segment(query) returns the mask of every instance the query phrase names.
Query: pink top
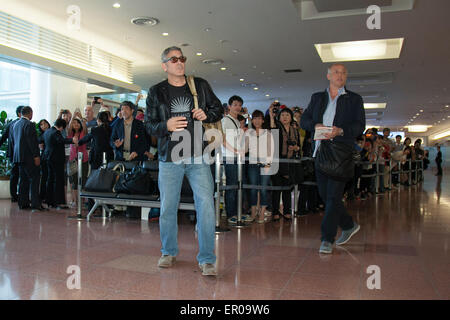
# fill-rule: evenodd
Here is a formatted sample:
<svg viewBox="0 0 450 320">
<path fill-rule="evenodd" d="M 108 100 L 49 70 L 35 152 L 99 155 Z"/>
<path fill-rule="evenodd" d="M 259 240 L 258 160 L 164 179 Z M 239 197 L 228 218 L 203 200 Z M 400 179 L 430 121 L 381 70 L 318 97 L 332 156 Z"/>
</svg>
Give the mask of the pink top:
<svg viewBox="0 0 450 320">
<path fill-rule="evenodd" d="M 81 145 L 83 146 L 78 146 L 78 148 L 73 144 L 71 144 L 70 147 L 70 154 L 69 161 L 74 161 L 72 160 L 77 159 L 77 152 L 82 152 L 83 154 L 83 162 L 87 162 L 88 161 L 87 144 Z M 79 140 L 80 140 L 86 135 L 82 132 L 80 132 L 78 139 Z M 73 138 L 73 135 L 71 134 L 67 137 L 69 138 Z"/>
</svg>

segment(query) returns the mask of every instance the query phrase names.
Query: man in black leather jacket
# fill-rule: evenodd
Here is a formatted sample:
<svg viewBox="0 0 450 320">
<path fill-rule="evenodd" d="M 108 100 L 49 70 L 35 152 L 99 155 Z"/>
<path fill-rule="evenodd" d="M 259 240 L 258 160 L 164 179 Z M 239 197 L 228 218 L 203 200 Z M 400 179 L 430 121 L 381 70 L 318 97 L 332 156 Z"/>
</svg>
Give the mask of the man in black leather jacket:
<svg viewBox="0 0 450 320">
<path fill-rule="evenodd" d="M 195 85 L 198 96 L 199 109 L 195 109 L 193 96 L 190 91 L 185 74 L 185 66 L 186 58 L 179 47 L 169 47 L 162 53 L 162 68 L 168 74 L 168 79 L 151 87 L 146 101 L 147 107 L 145 121 L 147 134 L 158 137 L 159 176 L 159 183 L 161 207 L 160 224 L 160 235 L 162 246 L 162 255 L 158 263 L 159 267 L 165 268 L 173 266 L 178 251 L 177 236 L 177 214 L 184 174 L 186 175 L 193 191 L 197 216 L 197 228 L 199 245 L 198 264 L 204 275 L 216 275 L 214 247 L 215 249 L 215 215 L 213 195 L 214 189 L 212 176 L 209 164 L 204 163 L 198 150 L 202 150 L 203 139 L 194 134 L 200 128 L 202 123 L 213 123 L 219 121 L 223 116 L 223 109 L 220 101 L 213 92 L 207 81 L 200 78 L 195 78 Z M 181 136 L 182 141 L 178 142 Z"/>
<path fill-rule="evenodd" d="M 357 136 L 361 134 L 365 127 L 365 115 L 362 97 L 357 94 L 346 89 L 347 71 L 345 66 L 337 63 L 332 65 L 328 70 L 327 78 L 330 84 L 326 91 L 319 92 L 312 95 L 311 100 L 301 119 L 300 125 L 304 130 L 311 131 L 313 138 L 316 129 L 322 127 L 332 128 L 332 132 L 326 134 L 326 139 L 332 139 L 353 146 Z M 359 231 L 360 227 L 348 213 L 342 201 L 346 182 L 339 181 L 320 172 L 316 167 L 316 178 L 320 195 L 325 205 L 325 214 L 321 227 L 322 235 L 321 239 L 322 243 L 319 252 L 328 254 L 332 253 L 332 246 L 334 242 L 338 225 L 343 230 L 341 235 L 335 244 L 340 245 L 347 243 L 354 234 Z M 316 140 L 313 156 L 314 158 L 319 149 L 320 140 Z"/>
</svg>

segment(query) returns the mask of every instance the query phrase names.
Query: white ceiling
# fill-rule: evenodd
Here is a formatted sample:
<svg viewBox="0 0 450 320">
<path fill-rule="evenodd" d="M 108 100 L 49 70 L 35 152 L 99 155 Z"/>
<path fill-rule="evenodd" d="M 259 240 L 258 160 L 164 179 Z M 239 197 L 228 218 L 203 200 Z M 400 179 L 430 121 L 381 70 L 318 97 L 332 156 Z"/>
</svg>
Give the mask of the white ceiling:
<svg viewBox="0 0 450 320">
<path fill-rule="evenodd" d="M 426 134 L 450 127 L 450 110 L 444 106 L 450 104 L 450 44 L 448 15 L 450 8 L 450 0 L 416 0 L 413 10 L 381 13 L 381 30 L 369 30 L 366 26 L 367 15 L 353 15 L 302 21 L 292 0 L 117 0 L 122 6 L 118 9 L 113 8 L 114 0 L 8 0 L 8 4 L 0 4 L 0 9 L 21 18 L 89 43 L 134 62 L 134 82 L 145 89 L 165 78 L 159 61 L 162 50 L 171 45 L 190 44 L 182 49 L 188 58 L 187 72 L 207 79 L 222 102 L 226 102 L 231 95 L 240 95 L 249 109 L 266 109 L 274 98 L 289 106 L 307 106 L 312 93 L 326 88 L 326 65 L 322 63 L 314 47 L 314 43 L 319 43 L 405 37 L 404 44 L 400 59 L 346 63 L 351 77 L 366 78 L 366 74 L 379 73 L 382 79 L 388 79 L 388 83 L 368 85 L 349 85 L 348 89 L 361 93 L 375 93 L 382 98 L 366 98 L 365 102 L 387 102 L 387 107 L 381 121 L 366 121 L 372 125 L 402 127 L 421 109 L 425 111 L 412 123 L 432 125 L 439 120 L 440 124 Z M 70 5 L 78 5 L 81 10 L 81 30 L 77 32 L 68 31 L 66 27 L 67 16 L 66 9 Z M 321 11 L 329 7 L 335 10 L 361 7 L 367 5 L 368 0 L 348 0 L 341 9 L 335 0 L 314 0 Z M 161 22 L 155 27 L 141 27 L 130 24 L 131 18 L 139 16 L 146 16 L 158 18 Z M 224 65 L 205 65 L 200 61 L 214 58 L 223 59 Z M 250 87 L 243 87 L 240 78 L 244 78 L 246 83 L 256 83 L 260 89 L 256 92 Z M 387 5 L 395 0 L 370 0 L 371 4 Z M 303 69 L 302 73 L 285 74 L 284 69 Z M 169 37 L 163 37 L 161 32 L 169 32 Z M 195 52 L 202 52 L 203 56 L 197 57 Z M 219 71 L 222 66 L 227 67 L 227 71 Z"/>
</svg>

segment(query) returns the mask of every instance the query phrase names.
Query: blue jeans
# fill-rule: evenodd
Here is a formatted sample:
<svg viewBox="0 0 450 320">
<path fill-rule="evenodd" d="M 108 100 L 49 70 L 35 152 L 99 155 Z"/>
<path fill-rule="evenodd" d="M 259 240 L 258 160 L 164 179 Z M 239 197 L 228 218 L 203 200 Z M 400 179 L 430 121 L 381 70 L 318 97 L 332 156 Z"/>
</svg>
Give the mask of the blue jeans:
<svg viewBox="0 0 450 320">
<path fill-rule="evenodd" d="M 199 251 L 197 258 L 199 264 L 210 263 L 215 264 L 216 258 L 214 253 L 215 245 L 215 220 L 214 197 L 214 186 L 210 166 L 204 163 L 196 164 L 165 162 L 159 161 L 159 176 L 158 181 L 159 185 L 161 206 L 159 223 L 160 225 L 160 237 L 162 245 L 161 251 L 163 255 L 177 256 L 178 252 L 177 233 L 178 229 L 177 220 L 177 215 L 179 204 L 183 179 L 185 174 L 193 191 L 195 208 L 197 216 L 197 227 L 199 247 Z"/>
<path fill-rule="evenodd" d="M 262 169 L 259 165 L 255 164 L 248 164 L 248 177 L 250 185 L 256 185 L 265 187 L 269 185 L 270 180 L 271 176 L 269 175 L 261 175 L 261 169 Z M 250 206 L 257 206 L 257 199 L 258 191 L 260 191 L 260 206 L 267 206 L 268 202 L 267 193 L 268 193 L 267 189 L 263 189 L 259 190 L 252 188 L 250 188 Z"/>
</svg>

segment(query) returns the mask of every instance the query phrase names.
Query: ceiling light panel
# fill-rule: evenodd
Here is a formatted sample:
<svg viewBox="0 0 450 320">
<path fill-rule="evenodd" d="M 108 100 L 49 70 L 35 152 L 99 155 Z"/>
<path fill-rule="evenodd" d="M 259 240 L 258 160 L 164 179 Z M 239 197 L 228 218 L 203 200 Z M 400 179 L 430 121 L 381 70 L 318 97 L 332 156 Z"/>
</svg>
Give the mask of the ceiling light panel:
<svg viewBox="0 0 450 320">
<path fill-rule="evenodd" d="M 354 61 L 376 60 L 385 59 L 399 59 L 404 39 L 402 38 L 397 38 L 395 39 L 383 39 L 377 40 L 355 41 L 334 43 L 316 44 L 314 45 L 323 63 L 333 62 Z"/>
<path fill-rule="evenodd" d="M 364 103 L 364 109 L 368 110 L 369 109 L 385 109 L 387 105 L 387 103 Z"/>
</svg>

